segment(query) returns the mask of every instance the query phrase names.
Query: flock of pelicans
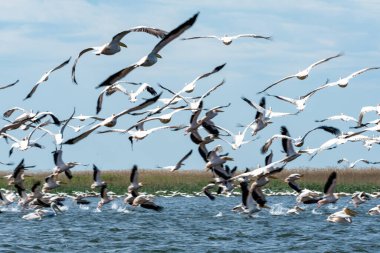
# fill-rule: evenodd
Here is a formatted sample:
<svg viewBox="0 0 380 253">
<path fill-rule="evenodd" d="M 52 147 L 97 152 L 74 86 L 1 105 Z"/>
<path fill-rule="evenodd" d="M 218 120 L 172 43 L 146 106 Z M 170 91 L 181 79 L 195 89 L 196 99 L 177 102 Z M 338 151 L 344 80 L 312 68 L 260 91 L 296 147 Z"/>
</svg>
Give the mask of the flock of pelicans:
<svg viewBox="0 0 380 253">
<path fill-rule="evenodd" d="M 212 70 L 197 77 L 176 92 L 159 84 L 161 89 L 171 94 L 169 98 L 161 98 L 163 92 L 159 93 L 149 84 L 128 82 L 120 80 L 137 68 L 153 66 L 160 57 L 159 51 L 181 35 L 195 23 L 199 12 L 170 32 L 155 28 L 140 26 L 123 31 L 115 35 L 110 42 L 98 47 L 89 47 L 79 53 L 72 67 L 72 81 L 77 85 L 76 70 L 79 58 L 91 50 L 97 55 L 112 55 L 117 53 L 124 47 L 128 47 L 121 41 L 128 33 L 143 32 L 161 39 L 147 56 L 143 57 L 135 63 L 113 74 L 99 84 L 96 88 L 102 88 L 97 101 L 96 114 L 101 111 L 104 97 L 119 92 L 126 94 L 131 102 L 136 102 L 140 94 L 147 91 L 152 97 L 135 106 L 104 118 L 96 116 L 77 115 L 75 109 L 68 119 L 60 120 L 50 111 L 34 113 L 19 107 L 11 108 L 2 114 L 9 123 L 0 129 L 0 135 L 7 141 L 12 141 L 9 152 L 9 156 L 16 150 L 26 150 L 30 148 L 43 148 L 38 139 L 32 140 L 32 136 L 43 131 L 41 138 L 47 134 L 53 137 L 56 147 L 53 153 L 55 165 L 53 173 L 45 178 L 45 183 L 35 182 L 29 194 L 24 185 L 24 173 L 27 168 L 34 167 L 25 165 L 23 160 L 17 165 L 12 174 L 6 176 L 9 184 L 15 187 L 17 194 L 10 190 L 0 190 L 0 199 L 3 206 L 15 203 L 26 209 L 36 209 L 22 218 L 26 219 L 37 219 L 58 214 L 61 210 L 65 196 L 49 193 L 60 186 L 59 176 L 64 173 L 69 180 L 73 177 L 71 169 L 81 163 L 75 162 L 63 162 L 63 145 L 73 145 L 89 136 L 98 129 L 110 128 L 96 132 L 100 134 L 115 132 L 128 134 L 131 144 L 146 137 L 154 132 L 166 129 L 174 131 L 184 131 L 198 148 L 199 153 L 205 163 L 205 169 L 213 175 L 213 181 L 201 190 L 211 200 L 215 200 L 215 191 L 219 194 L 230 194 L 239 184 L 242 194 L 242 203 L 232 209 L 237 212 L 251 214 L 268 207 L 266 197 L 262 189 L 276 173 L 284 170 L 286 164 L 305 154 L 310 155 L 311 159 L 320 153 L 337 147 L 348 142 L 362 142 L 365 147 L 369 149 L 374 145 L 380 143 L 380 137 L 370 137 L 364 133 L 380 131 L 379 119 L 367 123 L 363 120 L 366 113 L 373 112 L 380 114 L 380 105 L 362 107 L 358 119 L 343 114 L 316 121 L 340 120 L 356 122 L 357 132 L 343 132 L 334 127 L 323 125 L 310 130 L 300 137 L 293 138 L 286 127 L 282 125 L 280 133 L 272 136 L 260 149 L 263 154 L 267 153 L 274 141 L 281 140 L 285 157 L 274 162 L 272 150 L 265 158 L 265 165 L 253 170 L 248 169 L 243 173 L 236 175 L 236 168 L 230 169 L 225 163 L 234 159 L 226 154 L 222 154 L 223 150 L 222 146 L 208 147 L 216 140 L 221 140 L 229 145 L 235 150 L 257 139 L 247 139 L 247 131 L 251 131 L 251 136 L 255 136 L 267 126 L 277 117 L 291 117 L 302 112 L 310 98 L 322 90 L 335 86 L 346 87 L 351 79 L 368 71 L 380 69 L 380 67 L 364 68 L 334 82 L 328 82 L 298 99 L 268 94 L 268 90 L 292 78 L 305 80 L 314 67 L 344 55 L 340 53 L 315 62 L 302 71 L 285 77 L 275 82 L 260 92 L 296 106 L 297 112 L 274 112 L 271 108 L 267 109 L 265 97 L 258 103 L 245 97 L 241 97 L 257 114 L 238 134 L 215 124 L 212 120 L 231 104 L 221 105 L 208 109 L 203 108 L 204 99 L 224 84 L 224 80 L 211 88 L 201 96 L 193 97 L 184 96 L 196 90 L 197 81 L 220 72 L 225 64 L 216 67 Z M 298 213 L 303 210 L 299 205 L 304 204 L 321 206 L 338 201 L 340 195 L 335 192 L 337 173 L 333 171 L 327 179 L 323 194 L 302 188 L 295 182 L 303 176 L 299 174 L 291 174 L 284 180 L 297 193 L 296 204 L 288 213 Z M 153 197 L 139 192 L 142 185 L 139 181 L 137 165 L 131 171 L 128 194 L 123 201 L 128 205 L 134 206 L 160 211 L 164 208 L 154 203 Z M 101 180 L 100 170 L 93 164 L 93 176 L 94 182 L 89 188 L 100 189 L 100 198 L 97 206 L 98 210 L 114 199 L 107 191 L 107 183 Z M 320 147 L 301 149 L 308 135 L 317 130 L 322 130 L 334 136 L 323 143 Z M 259 39 L 271 40 L 271 36 L 263 36 L 252 34 L 243 34 L 235 36 L 199 36 L 182 39 L 189 40 L 205 38 L 216 38 L 228 46 L 236 39 L 245 37 Z M 332 222 L 352 222 L 351 217 L 357 213 L 346 206 L 342 211 L 329 215 L 328 220 Z M 118 118 L 128 114 L 132 116 L 146 115 L 127 129 L 115 129 Z M 34 86 L 24 99 L 30 99 L 40 85 L 47 81 L 50 75 L 68 64 L 70 59 L 45 73 Z M 192 112 L 189 125 L 167 125 L 175 114 L 188 111 Z M 78 194 L 70 197 L 79 204 L 89 204 L 88 197 L 99 196 L 98 194 Z M 356 206 L 368 200 L 370 195 L 363 192 L 352 195 L 352 202 Z M 176 164 L 160 168 L 174 171 L 180 169 L 186 159 L 193 153 L 191 149 Z M 16 130 L 30 130 L 29 134 L 20 140 L 8 132 Z M 69 139 L 63 137 L 64 131 L 69 127 L 80 134 Z M 360 162 L 377 164 L 362 158 L 354 163 L 343 158 L 337 162 L 347 162 L 350 168 Z M 69 124 L 73 120 L 87 121 L 92 120 L 87 124 L 77 128 Z M 145 129 L 144 124 L 152 121 L 164 124 L 154 128 Z M 140 86 L 135 92 L 128 91 L 123 84 Z M 380 214 L 380 205 L 369 211 L 369 214 Z M 59 132 L 54 132 L 47 128 L 50 124 L 59 127 Z M 146 108 L 158 102 L 163 104 L 153 109 Z M 15 119 L 8 120 L 16 112 L 22 112 Z M 0 88 L 8 88 L 15 85 L 18 81 Z M 201 128 L 206 132 L 206 136 L 201 135 Z M 184 105 L 175 107 L 178 102 Z"/>
</svg>

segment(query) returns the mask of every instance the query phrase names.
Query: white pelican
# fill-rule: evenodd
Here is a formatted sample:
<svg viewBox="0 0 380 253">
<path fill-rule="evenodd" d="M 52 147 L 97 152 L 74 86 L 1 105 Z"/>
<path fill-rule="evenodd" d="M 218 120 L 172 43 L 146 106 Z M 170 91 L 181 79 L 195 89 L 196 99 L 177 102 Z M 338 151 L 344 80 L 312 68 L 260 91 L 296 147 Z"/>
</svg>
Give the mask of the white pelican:
<svg viewBox="0 0 380 253">
<path fill-rule="evenodd" d="M 54 133 L 51 131 L 47 129 L 42 127 L 37 127 L 39 126 L 35 127 L 38 128 L 44 131 L 53 137 L 55 142 L 56 147 L 60 145 L 62 146 L 63 140 L 63 133 L 68 124 L 73 117 L 75 113 L 75 108 L 73 112 L 71 115 L 61 127 L 58 133 Z"/>
<path fill-rule="evenodd" d="M 235 150 L 241 147 L 241 145 L 247 144 L 257 139 L 253 139 L 244 141 L 245 135 L 247 130 L 254 124 L 256 120 L 247 125 L 241 133 L 240 130 L 237 134 L 233 134 L 232 132 L 227 129 L 217 126 L 216 127 L 224 131 L 230 135 L 231 136 L 232 136 L 234 142 L 232 143 L 220 137 L 219 138 L 227 143 Z"/>
<path fill-rule="evenodd" d="M 25 166 L 24 164 L 24 160 L 23 158 L 13 171 L 12 174 L 4 176 L 8 181 L 8 185 L 13 185 L 11 184 L 18 185 L 22 188 L 24 188 L 23 184 L 24 178 L 24 171 L 28 169 L 26 168 L 32 168 L 36 166 Z"/>
<path fill-rule="evenodd" d="M 31 131 L 28 135 L 20 140 L 13 136 L 9 134 L 5 133 L 1 133 L 2 136 L 10 139 L 14 142 L 11 146 L 10 150 L 9 151 L 9 156 L 11 156 L 13 152 L 14 149 L 19 149 L 17 150 L 24 151 L 28 149 L 28 148 L 35 147 L 42 149 L 45 147 L 37 143 L 38 140 L 44 136 L 44 135 L 35 140 L 31 140 L 31 138 L 34 133 L 39 127 L 38 125 L 36 128 Z"/>
<path fill-rule="evenodd" d="M 337 180 L 337 174 L 334 170 L 329 176 L 325 184 L 324 189 L 324 195 L 322 199 L 317 202 L 317 208 L 319 208 L 323 205 L 331 203 L 335 203 L 339 198 L 338 194 L 334 193 L 335 191 Z"/>
<path fill-rule="evenodd" d="M 354 211 L 346 207 L 345 207 L 340 211 L 336 212 L 328 216 L 327 221 L 337 223 L 352 223 L 352 217 L 353 217 L 357 215 L 357 212 Z"/>
<path fill-rule="evenodd" d="M 316 93 L 316 91 L 313 91 L 303 96 L 299 97 L 299 99 L 295 99 L 283 96 L 273 95 L 267 94 L 268 96 L 272 96 L 277 98 L 281 100 L 292 104 L 296 106 L 296 109 L 300 112 L 304 110 L 306 106 L 306 102 L 310 99 L 310 97 Z"/>
<path fill-rule="evenodd" d="M 119 91 L 129 96 L 130 101 L 134 103 L 135 102 L 137 101 L 137 96 L 146 90 L 153 96 L 157 95 L 157 93 L 154 89 L 153 87 L 146 83 L 142 83 L 136 84 L 138 83 L 134 83 L 132 84 L 139 85 L 140 85 L 137 91 L 133 92 L 133 91 L 129 92 L 122 86 L 119 83 L 121 82 L 118 82 L 111 85 L 112 86 L 107 86 L 100 94 L 98 98 L 97 103 L 96 114 L 97 114 L 101 111 L 102 107 L 103 99 L 103 95 L 105 94 L 108 96 L 112 95 L 114 92 Z M 132 82 L 128 82 L 126 83 L 130 83 Z"/>
<path fill-rule="evenodd" d="M 124 115 L 134 111 L 143 109 L 148 106 L 154 103 L 158 100 L 162 93 L 161 93 L 156 96 L 150 99 L 148 99 L 139 105 L 136 106 L 129 109 L 127 109 L 117 114 L 113 114 L 109 117 L 103 120 L 99 123 L 89 129 L 78 136 L 70 139 L 63 143 L 65 144 L 69 144 L 71 145 L 76 143 L 83 139 L 89 135 L 94 131 L 100 127 L 102 126 L 111 127 L 115 126 L 118 118 Z"/>
<path fill-rule="evenodd" d="M 136 197 L 135 197 L 132 203 L 132 206 L 141 206 L 142 208 L 149 209 L 157 211 L 162 211 L 163 209 L 163 207 L 158 205 L 153 202 L 153 197 L 146 195 L 140 195 Z"/>
<path fill-rule="evenodd" d="M 31 213 L 22 216 L 23 219 L 28 220 L 41 220 L 46 217 L 53 217 L 59 214 L 59 213 L 63 213 L 62 211 L 55 202 L 52 202 L 50 206 L 51 208 L 50 210 L 40 209 L 38 209 Z"/>
<path fill-rule="evenodd" d="M 380 213 L 380 205 L 378 205 L 374 207 L 369 210 L 368 213 L 370 215 L 379 215 Z"/>
<path fill-rule="evenodd" d="M 93 166 L 93 181 L 94 181 L 91 185 L 91 189 L 96 189 L 94 188 L 100 187 L 106 184 L 104 180 L 103 182 L 101 179 L 101 172 L 94 163 Z"/>
<path fill-rule="evenodd" d="M 137 165 L 134 165 L 131 171 L 130 178 L 130 185 L 128 187 L 128 193 L 136 192 L 134 193 L 137 195 L 139 189 L 143 186 L 141 182 L 139 182 L 139 174 Z"/>
<path fill-rule="evenodd" d="M 301 189 L 300 187 L 295 181 L 300 179 L 303 175 L 304 174 L 295 173 L 294 174 L 290 174 L 284 181 L 294 190 L 298 193 L 296 200 L 297 203 L 310 204 L 314 204 L 318 202 L 318 201 L 322 199 L 319 194 L 319 193 L 306 189 Z"/>
<path fill-rule="evenodd" d="M 53 152 L 53 155 L 55 167 L 53 168 L 53 172 L 56 176 L 57 175 L 60 173 L 64 172 L 68 179 L 72 179 L 73 176 L 72 175 L 71 168 L 76 167 L 74 166 L 79 165 L 82 163 L 74 162 L 69 162 L 65 163 L 62 158 L 63 151 L 61 150 L 57 150 Z"/>
<path fill-rule="evenodd" d="M 32 89 L 27 95 L 24 99 L 25 100 L 31 97 L 33 97 L 32 96 L 40 84 L 48 80 L 49 76 L 52 72 L 57 70 L 63 67 L 67 64 L 68 64 L 71 58 L 70 56 L 70 58 L 62 63 L 56 67 L 50 70 L 43 75 L 38 82 L 34 85 Z"/>
<path fill-rule="evenodd" d="M 352 195 L 351 200 L 351 201 L 356 208 L 361 204 L 365 203 L 368 200 L 370 200 L 370 196 L 367 193 L 363 192 L 356 192 Z"/>
<path fill-rule="evenodd" d="M 10 84 L 5 85 L 1 86 L 0 85 L 0 89 L 5 89 L 10 87 L 13 86 L 19 82 L 19 80 L 16 80 L 16 81 Z"/>
<path fill-rule="evenodd" d="M 183 162 L 191 155 L 193 150 L 191 150 L 180 159 L 175 165 L 173 165 L 162 167 L 159 166 L 158 168 L 166 169 L 171 171 L 172 172 L 177 170 L 181 168 L 182 164 L 183 166 L 184 164 Z"/>
<path fill-rule="evenodd" d="M 12 194 L 14 193 L 11 194 L 13 195 L 8 194 L 4 193 L 1 189 L 0 192 L 0 205 L 9 205 L 13 203 L 14 202 L 14 198 L 13 199 L 12 195 L 14 196 L 16 196 Z"/>
<path fill-rule="evenodd" d="M 315 122 L 323 122 L 329 120 L 341 120 L 345 122 L 352 121 L 357 122 L 359 121 L 354 118 L 354 117 L 346 115 L 342 113 L 339 115 L 334 115 L 324 119 L 320 120 L 315 120 Z"/>
<path fill-rule="evenodd" d="M 175 39 L 192 26 L 195 22 L 199 13 L 197 13 L 191 18 L 173 30 L 168 33 L 153 49 L 148 55 L 141 58 L 138 62 L 119 71 L 108 77 L 107 79 L 97 86 L 97 88 L 104 86 L 109 86 L 123 78 L 133 70 L 138 67 L 143 66 L 147 67 L 153 65 L 157 62 L 157 58 L 162 58 L 158 53 L 162 49 L 168 44 Z"/>
<path fill-rule="evenodd" d="M 366 113 L 375 111 L 378 114 L 376 115 L 380 115 L 380 104 L 379 104 L 375 106 L 368 106 L 362 107 L 360 113 L 358 117 L 357 123 L 357 127 L 359 127 L 365 125 L 367 125 L 362 123 L 363 122 L 363 118 Z"/>
<path fill-rule="evenodd" d="M 114 201 L 114 198 L 109 196 L 108 195 L 107 184 L 103 184 L 101 187 L 100 191 L 100 195 L 101 199 L 100 200 L 98 203 L 97 208 L 99 209 L 104 206 L 104 205 L 110 203 L 113 199 Z"/>
<path fill-rule="evenodd" d="M 371 70 L 380 69 L 380 67 L 368 67 L 370 68 L 365 68 L 355 72 L 346 77 L 342 78 L 341 78 L 337 81 L 329 83 L 326 84 L 315 89 L 314 91 L 317 91 L 326 88 L 336 86 L 338 86 L 342 88 L 345 88 L 348 84 L 351 79 L 367 71 Z"/>
<path fill-rule="evenodd" d="M 121 51 L 121 47 L 128 47 L 123 43 L 121 41 L 124 36 L 131 32 L 144 32 L 150 34 L 159 38 L 164 38 L 167 34 L 167 32 L 160 29 L 150 27 L 142 26 L 137 26 L 121 32 L 115 35 L 110 42 L 105 44 L 101 46 L 92 47 L 88 48 L 85 49 L 80 52 L 75 60 L 74 64 L 72 68 L 72 80 L 76 85 L 77 83 L 75 75 L 76 65 L 80 57 L 85 53 L 94 50 L 96 55 L 113 55 Z"/>
<path fill-rule="evenodd" d="M 264 96 L 261 100 L 259 105 L 258 106 L 255 102 L 248 99 L 244 97 L 242 97 L 243 100 L 249 104 L 249 105 L 257 110 L 256 116 L 255 117 L 256 121 L 251 127 L 252 131 L 252 135 L 254 135 L 258 132 L 264 128 L 269 124 L 272 123 L 270 120 L 275 117 L 281 117 L 291 115 L 297 115 L 297 113 L 291 113 L 273 112 L 272 109 L 273 108 L 265 109 L 265 100 Z"/>
<path fill-rule="evenodd" d="M 233 40 L 244 37 L 251 38 L 271 40 L 273 38 L 270 36 L 264 36 L 253 34 L 241 34 L 237 35 L 231 36 L 226 35 L 222 36 L 217 36 L 213 35 L 207 36 L 199 36 L 186 38 L 182 38 L 182 40 L 188 40 L 204 38 L 214 38 L 220 41 L 225 45 L 229 45 L 231 44 Z"/>
<path fill-rule="evenodd" d="M 343 162 L 346 162 L 347 163 L 349 168 L 353 168 L 355 167 L 357 163 L 362 162 L 368 164 L 380 164 L 380 162 L 373 162 L 369 161 L 366 159 L 359 159 L 353 162 L 351 162 L 345 158 L 341 158 L 343 159 L 340 159 L 336 162 L 339 164 Z"/>
<path fill-rule="evenodd" d="M 207 157 L 208 162 L 206 164 L 206 169 L 210 169 L 219 165 L 223 165 L 225 162 L 235 160 L 231 157 L 227 156 L 219 156 L 218 153 L 221 152 L 222 152 L 222 147 L 221 145 L 217 145 L 215 148 L 206 155 Z"/>
<path fill-rule="evenodd" d="M 45 177 L 45 182 L 42 189 L 43 192 L 46 192 L 59 187 L 64 182 L 58 181 L 56 179 L 56 175 L 54 174 L 48 175 L 50 176 Z"/>
<path fill-rule="evenodd" d="M 343 55 L 344 54 L 340 53 L 339 54 L 323 59 L 316 62 L 307 67 L 306 69 L 302 70 L 295 74 L 287 76 L 286 77 L 281 79 L 270 85 L 263 90 L 257 93 L 259 94 L 264 92 L 274 86 L 284 81 L 295 77 L 300 80 L 303 80 L 307 78 L 312 68 L 320 64 L 328 61 L 335 58 L 339 57 Z"/>
<path fill-rule="evenodd" d="M 134 127 L 138 127 L 138 125 L 142 124 L 148 121 L 157 120 L 159 120 L 162 124 L 166 124 L 170 122 L 172 118 L 173 115 L 179 112 L 187 109 L 186 106 L 182 106 L 180 107 L 174 108 L 170 108 L 174 110 L 173 111 L 169 113 L 160 115 L 161 116 L 153 117 L 147 117 L 139 121 L 134 125 L 133 125 L 127 129 L 128 131 L 134 128 Z"/>
</svg>

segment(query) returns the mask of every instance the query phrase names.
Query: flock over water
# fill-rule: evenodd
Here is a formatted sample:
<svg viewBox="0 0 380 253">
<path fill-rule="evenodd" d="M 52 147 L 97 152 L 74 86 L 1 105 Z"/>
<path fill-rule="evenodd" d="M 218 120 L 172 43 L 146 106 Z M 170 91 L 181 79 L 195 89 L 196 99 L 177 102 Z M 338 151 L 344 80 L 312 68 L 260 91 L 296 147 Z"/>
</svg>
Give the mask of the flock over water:
<svg viewBox="0 0 380 253">
<path fill-rule="evenodd" d="M 219 195 L 230 195 L 239 188 L 241 192 L 241 204 L 230 208 L 235 212 L 251 217 L 262 210 L 269 208 L 265 194 L 262 188 L 281 171 L 286 171 L 286 165 L 301 156 L 309 155 L 311 160 L 317 155 L 349 142 L 362 142 L 364 147 L 370 150 L 372 146 L 380 143 L 380 137 L 372 135 L 380 130 L 379 119 L 365 122 L 365 115 L 371 111 L 380 115 L 380 104 L 365 106 L 361 109 L 358 118 L 342 114 L 315 121 L 320 122 L 338 120 L 355 123 L 354 131 L 344 132 L 333 126 L 321 125 L 306 132 L 302 137 L 293 138 L 286 126 L 282 126 L 279 133 L 266 140 L 261 149 L 262 154 L 266 154 L 264 166 L 238 173 L 237 167 L 231 168 L 226 163 L 235 159 L 227 153 L 223 153 L 223 145 L 213 145 L 215 140 L 220 140 L 234 150 L 257 140 L 257 133 L 262 131 L 278 117 L 295 117 L 304 111 L 308 101 L 317 94 L 328 88 L 346 88 L 351 80 L 362 74 L 380 69 L 380 67 L 366 67 L 333 82 L 329 81 L 297 99 L 268 93 L 280 85 L 286 85 L 287 80 L 292 79 L 305 80 L 313 70 L 321 64 L 333 64 L 336 58 L 344 57 L 341 52 L 316 61 L 303 70 L 280 79 L 257 93 L 265 95 L 257 102 L 244 96 L 242 99 L 256 115 L 248 124 L 239 126 L 243 129 L 237 133 L 214 123 L 213 119 L 229 107 L 230 103 L 219 105 L 206 109 L 203 106 L 207 97 L 224 85 L 225 79 L 213 86 L 205 93 L 199 96 L 191 96 L 197 87 L 198 81 L 223 71 L 226 62 L 200 75 L 177 91 L 159 85 L 160 90 L 146 83 L 137 83 L 121 80 L 139 67 L 153 67 L 162 57 L 159 53 L 162 49 L 172 43 L 195 24 L 199 13 L 196 14 L 169 32 L 154 27 L 138 26 L 120 32 L 113 37 L 111 41 L 101 46 L 85 48 L 79 53 L 72 66 L 72 82 L 79 86 L 77 68 L 80 59 L 86 52 L 92 52 L 98 55 L 114 55 L 128 46 L 121 41 L 126 36 L 138 32 L 147 34 L 160 39 L 151 51 L 136 62 L 118 71 L 99 83 L 96 88 L 101 89 L 96 104 L 96 114 L 101 112 L 105 96 L 110 96 L 115 93 L 122 93 L 128 96 L 130 101 L 138 104 L 104 118 L 99 116 L 78 114 L 74 108 L 68 119 L 59 119 L 53 112 L 45 111 L 35 113 L 20 107 L 14 107 L 7 110 L 2 115 L 9 122 L 0 129 L 0 135 L 10 144 L 9 157 L 15 151 L 23 151 L 33 148 L 45 148 L 38 141 L 47 135 L 54 139 L 55 147 L 53 154 L 55 166 L 52 173 L 45 178 L 45 182 L 35 182 L 30 190 L 24 186 L 25 171 L 34 167 L 25 163 L 23 158 L 10 175 L 5 176 L 13 190 L 5 189 L 0 190 L 0 198 L 2 206 L 17 205 L 20 209 L 32 211 L 21 218 L 28 220 L 38 220 L 48 217 L 54 217 L 63 213 L 64 200 L 70 198 L 80 205 L 91 204 L 91 198 L 100 198 L 96 206 L 99 211 L 107 204 L 121 197 L 126 206 L 139 207 L 158 212 L 165 212 L 165 207 L 155 203 L 154 196 L 143 193 L 137 165 L 132 168 L 126 196 L 115 196 L 107 191 L 108 182 L 102 181 L 100 168 L 93 164 L 93 184 L 89 186 L 89 192 L 70 195 L 49 193 L 60 186 L 59 177 L 67 177 L 69 181 L 76 174 L 71 171 L 76 165 L 85 165 L 78 162 L 63 162 L 63 152 L 65 145 L 73 145 L 88 138 L 93 134 L 123 133 L 128 134 L 132 147 L 135 141 L 141 141 L 149 135 L 162 130 L 185 133 L 196 146 L 199 154 L 204 161 L 204 169 L 210 172 L 212 182 L 204 186 L 200 191 L 212 201 Z M 303 205 L 314 205 L 317 209 L 329 204 L 337 203 L 342 194 L 334 192 L 339 178 L 335 170 L 328 176 L 322 193 L 300 188 L 296 181 L 302 178 L 302 174 L 289 174 L 285 180 L 296 195 L 294 208 L 287 210 L 288 214 L 300 214 L 304 210 Z M 357 212 L 353 209 L 372 198 L 377 198 L 380 194 L 374 193 L 357 192 L 352 197 L 351 204 L 327 217 L 329 222 L 350 223 Z M 267 35 L 247 34 L 241 34 L 232 36 L 203 36 L 183 37 L 189 44 L 193 39 L 215 38 L 227 46 L 237 39 L 259 39 L 271 43 L 272 37 Z M 43 74 L 24 99 L 31 99 L 35 93 L 42 89 L 49 77 L 70 63 L 71 57 Z M 317 131 L 327 132 L 333 136 L 317 148 L 302 148 L 308 136 Z M 266 105 L 267 96 L 295 105 L 296 112 L 276 112 Z M 161 168 L 175 173 L 194 152 L 190 149 L 175 163 Z M 137 122 L 125 129 L 115 129 L 119 117 L 138 117 Z M 169 125 L 174 114 L 182 114 L 190 112 L 189 124 Z M 273 160 L 274 154 L 270 147 L 275 141 L 281 141 L 285 156 L 278 160 Z M 337 163 L 345 163 L 352 168 L 358 163 L 376 164 L 380 162 L 361 159 L 352 162 L 342 157 Z M 11 131 L 29 131 L 23 139 L 15 138 Z M 368 210 L 369 215 L 380 215 L 380 205 Z M 63 137 L 69 127 L 78 135 L 69 138 Z M 86 122 L 83 126 L 75 127 L 69 124 L 76 120 Z M 146 130 L 144 123 L 157 122 L 158 126 Z M 147 92 L 152 96 L 140 102 L 139 95 Z M 139 86 L 135 92 L 129 91 L 124 85 Z M 0 87 L 0 89 L 11 88 L 17 84 L 18 80 L 11 84 Z M 32 139 L 37 133 L 43 133 L 38 139 Z M 20 113 L 14 119 L 10 119 L 15 113 Z M 164 98 L 164 92 L 170 95 Z M 12 163 L 1 163 L 8 166 Z M 158 103 L 162 104 L 152 109 Z"/>
</svg>

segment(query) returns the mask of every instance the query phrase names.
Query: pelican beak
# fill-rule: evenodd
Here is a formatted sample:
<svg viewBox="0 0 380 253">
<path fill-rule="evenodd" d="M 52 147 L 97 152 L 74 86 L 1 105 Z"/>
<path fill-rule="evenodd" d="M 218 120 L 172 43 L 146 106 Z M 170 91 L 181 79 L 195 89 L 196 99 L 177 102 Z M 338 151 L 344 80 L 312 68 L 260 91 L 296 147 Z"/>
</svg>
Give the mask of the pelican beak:
<svg viewBox="0 0 380 253">
<path fill-rule="evenodd" d="M 352 210 L 348 208 L 346 208 L 345 211 L 345 213 L 351 216 L 355 217 L 358 213 L 357 212 Z"/>
<path fill-rule="evenodd" d="M 231 157 L 226 156 L 224 159 L 227 161 L 233 161 L 235 160 Z"/>
<path fill-rule="evenodd" d="M 158 58 L 162 58 L 162 56 L 158 54 L 156 54 L 157 59 Z"/>
<path fill-rule="evenodd" d="M 271 207 L 265 204 L 262 206 L 260 206 L 260 208 L 264 208 L 271 209 Z"/>
<path fill-rule="evenodd" d="M 119 46 L 127 48 L 127 45 L 121 42 L 119 42 Z"/>
<path fill-rule="evenodd" d="M 269 175 L 268 178 L 273 179 L 280 179 L 276 177 L 274 177 L 276 176 Z"/>
</svg>

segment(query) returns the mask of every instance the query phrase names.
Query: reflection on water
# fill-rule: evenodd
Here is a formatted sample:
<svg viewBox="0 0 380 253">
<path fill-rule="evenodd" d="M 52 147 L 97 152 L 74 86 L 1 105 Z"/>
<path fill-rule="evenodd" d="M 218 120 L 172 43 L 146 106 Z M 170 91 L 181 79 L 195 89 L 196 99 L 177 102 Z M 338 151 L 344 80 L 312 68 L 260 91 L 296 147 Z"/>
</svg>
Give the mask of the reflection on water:
<svg viewBox="0 0 380 253">
<path fill-rule="evenodd" d="M 107 205 L 99 212 L 96 208 L 97 199 L 92 199 L 90 205 L 77 205 L 69 200 L 65 200 L 64 214 L 35 221 L 22 220 L 22 216 L 32 211 L 30 210 L 21 210 L 16 206 L 0 207 L 2 211 L 0 221 L 1 231 L 0 252 L 6 252 L 123 252 L 197 252 L 232 252 L 276 252 L 281 251 L 290 252 L 380 252 L 378 244 L 380 237 L 380 216 L 369 216 L 366 211 L 380 203 L 379 199 L 373 199 L 355 209 L 359 214 L 353 218 L 353 224 L 336 224 L 325 221 L 328 215 L 346 206 L 354 209 L 348 197 L 341 198 L 336 205 L 331 205 L 316 209 L 314 205 L 302 206 L 305 210 L 295 215 L 287 214 L 288 210 L 294 207 L 295 196 L 270 196 L 267 203 L 272 207 L 250 216 L 230 211 L 241 201 L 239 197 L 219 197 L 213 202 L 204 197 L 187 198 L 183 197 L 157 198 L 156 203 L 165 207 L 162 213 L 124 205 L 121 199 Z"/>
</svg>

